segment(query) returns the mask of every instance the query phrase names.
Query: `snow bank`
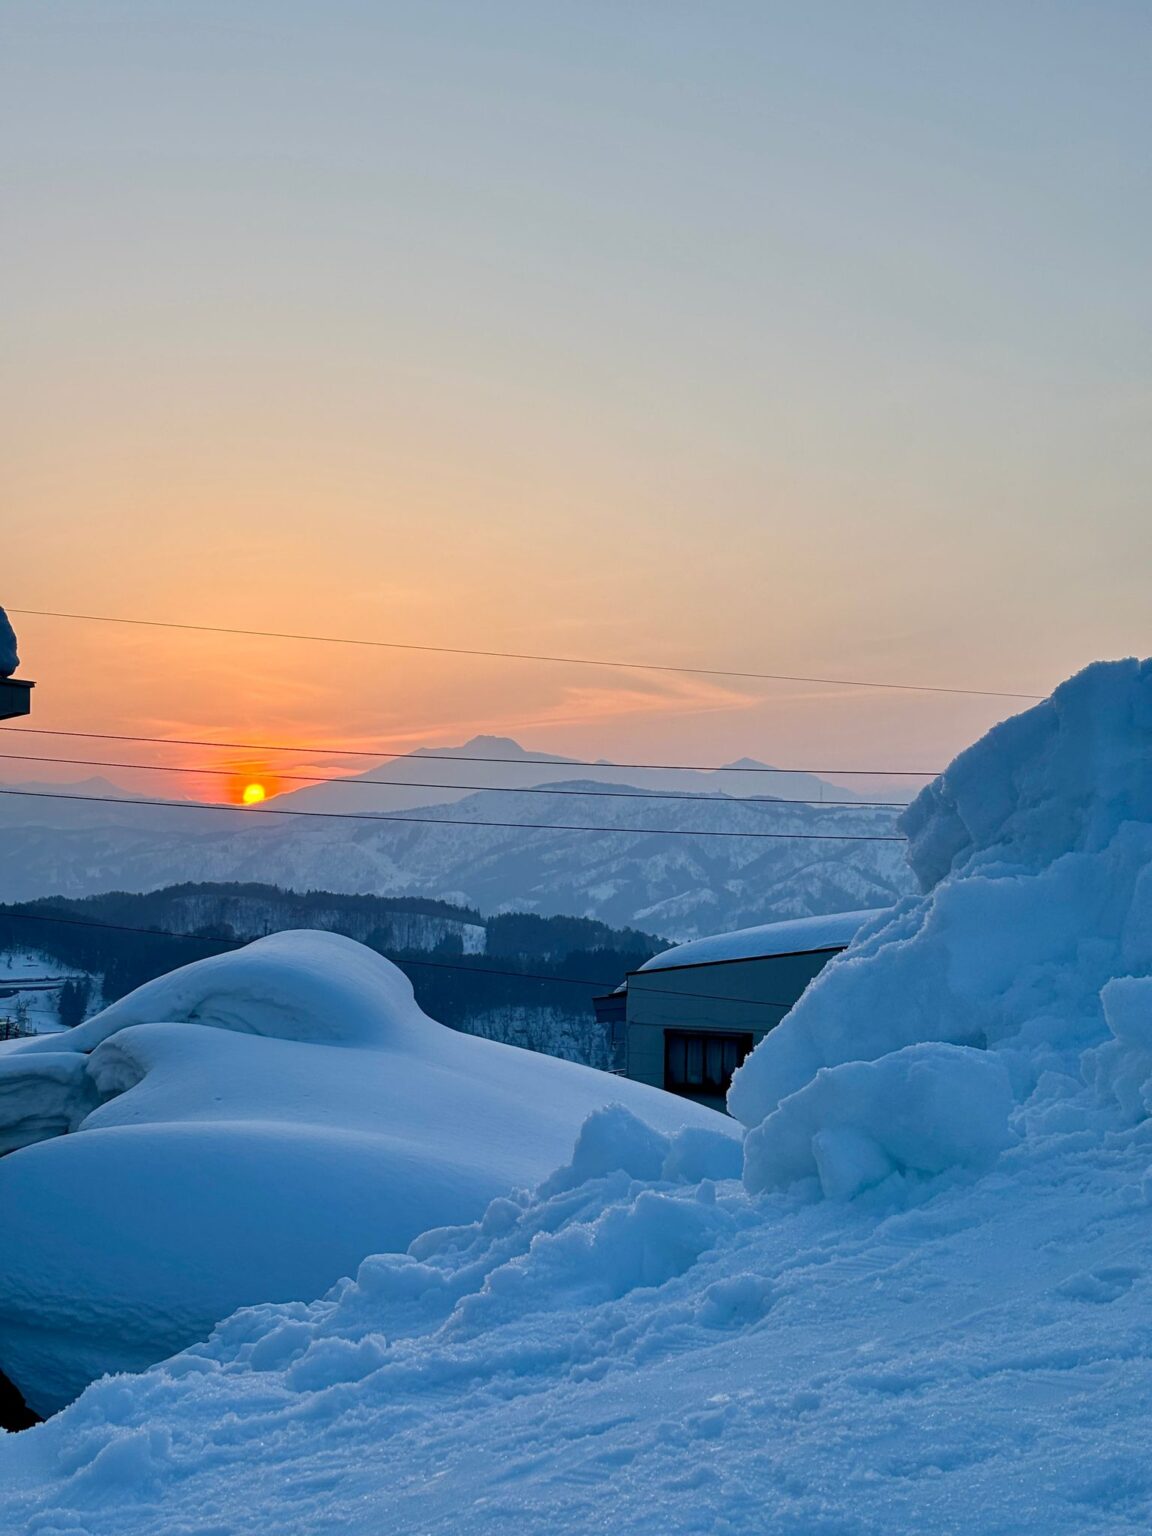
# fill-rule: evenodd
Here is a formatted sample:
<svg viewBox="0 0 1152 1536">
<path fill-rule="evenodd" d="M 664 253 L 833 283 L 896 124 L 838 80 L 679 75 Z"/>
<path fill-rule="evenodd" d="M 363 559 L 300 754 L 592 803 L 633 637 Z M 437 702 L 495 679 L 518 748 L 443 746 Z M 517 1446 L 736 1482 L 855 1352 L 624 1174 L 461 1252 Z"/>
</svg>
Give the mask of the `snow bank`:
<svg viewBox="0 0 1152 1536">
<path fill-rule="evenodd" d="M 19 665 L 16 636 L 5 610 L 0 606 L 0 677 L 7 677 L 15 673 Z"/>
<path fill-rule="evenodd" d="M 87 1077 L 83 1057 L 62 1051 L 41 1055 L 31 1063 L 11 1049 L 0 1055 L 0 1155 L 73 1130 L 97 1100 Z"/>
<path fill-rule="evenodd" d="M 419 1012 L 404 974 L 374 952 L 336 934 L 279 933 L 151 982 L 65 1036 L 19 1043 L 0 1058 L 0 1146 L 23 1148 L 0 1161 L 0 1228 L 6 1240 L 0 1275 L 0 1366 L 39 1412 L 54 1411 L 105 1370 L 142 1369 L 206 1333 L 240 1304 L 315 1297 L 372 1252 L 402 1249 L 425 1228 L 474 1218 L 495 1197 L 538 1182 L 571 1159 L 574 1140 L 588 1116 L 619 1099 L 664 1158 L 684 1126 L 732 1151 L 736 1129 L 713 1112 L 617 1077 L 450 1031 Z"/>
<path fill-rule="evenodd" d="M 753 1053 L 733 1080 L 728 1109 L 749 1127 L 763 1127 L 749 1142 L 749 1187 L 768 1188 L 784 1176 L 770 1167 L 770 1149 L 778 1150 L 781 1170 L 813 1167 L 816 1151 L 799 1155 L 791 1141 L 802 1125 L 815 1137 L 849 1124 L 860 1165 L 881 1178 L 888 1163 L 932 1168 L 940 1162 L 927 1131 L 922 1146 L 881 1158 L 870 1147 L 885 1119 L 927 1119 L 907 1097 L 913 1088 L 901 1069 L 850 1078 L 877 1096 L 887 1081 L 892 1096 L 848 1114 L 833 1077 L 816 1089 L 823 1069 L 885 1061 L 927 1041 L 969 1048 L 936 1060 L 941 1076 L 925 1103 L 936 1126 L 951 1097 L 967 1103 L 977 1088 L 972 1051 L 988 1053 L 1010 1080 L 1016 1103 L 1025 1102 L 1043 1079 L 1079 1084 L 1085 1072 L 1104 1090 L 1111 1084 L 1135 1114 L 1152 1067 L 1144 1058 L 1152 1037 L 1125 991 L 1113 989 L 1108 1017 L 1100 996 L 1113 978 L 1152 971 L 1152 662 L 1097 663 L 1063 685 L 1046 702 L 994 728 L 919 796 L 901 819 L 924 896 L 905 900 L 828 965 L 788 1016 Z M 988 1072 L 983 1081 L 989 1099 L 980 1112 L 961 1116 L 949 1141 L 958 1164 L 983 1162 L 993 1142 L 989 1122 L 1005 1108 L 999 1082 Z M 1109 1038 L 1109 1024 L 1117 1038 L 1112 1054 L 1086 1056 Z"/>
<path fill-rule="evenodd" d="M 896 1174 L 937 1174 L 955 1166 L 987 1166 L 1010 1143 L 1008 1124 L 1013 1102 L 1010 1080 L 1004 1065 L 991 1054 L 956 1046 L 920 1044 L 890 1053 L 876 1062 L 860 1061 L 820 1070 L 806 1087 L 786 1099 L 748 1136 L 745 1145 L 744 1181 L 751 1192 L 783 1187 L 816 1174 L 826 1197 L 849 1197 Z"/>
</svg>

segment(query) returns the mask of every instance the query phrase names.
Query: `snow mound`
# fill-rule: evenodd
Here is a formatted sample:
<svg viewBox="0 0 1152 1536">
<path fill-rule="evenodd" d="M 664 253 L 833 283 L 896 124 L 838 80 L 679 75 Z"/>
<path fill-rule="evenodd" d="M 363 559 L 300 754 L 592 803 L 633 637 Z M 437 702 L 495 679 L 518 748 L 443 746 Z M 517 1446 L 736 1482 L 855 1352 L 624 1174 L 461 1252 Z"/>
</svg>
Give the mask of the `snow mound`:
<svg viewBox="0 0 1152 1536">
<path fill-rule="evenodd" d="M 405 1036 L 414 1041 L 428 1021 L 415 1004 L 412 985 L 403 972 L 366 947 L 334 933 L 317 930 L 287 930 L 267 936 L 242 949 L 197 962 L 150 981 L 75 1028 L 69 1036 L 75 1050 L 89 1051 L 125 1027 L 159 1021 L 184 1021 L 233 1032 L 320 1044 L 383 1047 Z M 27 1047 L 52 1049 L 50 1040 Z"/>
<path fill-rule="evenodd" d="M 1145 977 L 1119 977 L 1109 982 L 1102 990 L 1101 997 L 1105 1019 L 1113 1038 L 1086 1055 L 1084 1066 L 1088 1077 L 1101 1092 L 1109 1094 L 1116 1100 L 1131 1123 L 1142 1121 L 1152 1113 L 1152 979 Z"/>
<path fill-rule="evenodd" d="M 730 1111 L 750 1128 L 747 1173 L 751 1189 L 771 1188 L 789 1174 L 818 1171 L 829 1188 L 876 1182 L 894 1167 L 940 1171 L 943 1150 L 951 1146 L 956 1165 L 983 1163 L 1001 1135 L 1005 1073 L 1016 1105 L 1025 1103 L 1044 1080 L 1046 1097 L 1029 1108 L 1031 1119 L 1060 1115 L 1056 1083 L 1075 1093 L 1086 1077 L 1124 1101 L 1131 1113 L 1144 1112 L 1143 1085 L 1152 1075 L 1152 1039 L 1145 994 L 1112 979 L 1152 971 L 1152 662 L 1097 663 L 1061 686 L 1050 699 L 991 730 L 918 797 L 902 818 L 912 863 L 925 895 L 904 900 L 832 961 L 737 1073 L 727 1101 Z M 900 1062 L 925 1042 L 966 1048 L 933 1057 L 933 1077 L 912 1080 Z M 884 1123 L 901 1129 L 902 1150 L 885 1143 Z M 906 1139 L 917 1122 L 924 1130 L 919 1147 Z M 876 1064 L 871 1073 L 847 1069 L 853 1063 Z M 989 1062 L 982 1075 L 975 1069 L 979 1053 Z M 953 1117 L 950 1101 L 968 1109 Z"/>
<path fill-rule="evenodd" d="M 986 1167 L 1010 1143 L 1009 1119 L 1013 1104 L 1010 1080 L 1004 1065 L 991 1054 L 956 1046 L 921 1044 L 893 1052 L 876 1061 L 859 1061 L 820 1070 L 806 1087 L 787 1098 L 748 1136 L 745 1145 L 745 1182 L 751 1193 L 783 1187 L 816 1174 L 826 1197 L 849 1197 L 896 1174 L 934 1175 L 958 1166 Z"/>
<path fill-rule="evenodd" d="M 16 635 L 4 609 L 0 606 L 0 677 L 10 677 L 19 667 Z"/>
<path fill-rule="evenodd" d="M 6 1259 L 0 1269 L 0 1366 L 39 1413 L 55 1411 L 106 1370 L 141 1370 L 208 1333 L 214 1323 L 244 1304 L 314 1298 L 371 1253 L 403 1249 L 427 1227 L 471 1220 L 496 1197 L 536 1184 L 568 1161 L 582 1124 L 617 1100 L 628 1106 L 626 1142 L 646 1139 L 657 1152 L 656 1174 L 684 1128 L 738 1158 L 737 1129 L 716 1113 L 627 1080 L 445 1029 L 418 1010 L 407 977 L 379 955 L 340 935 L 311 931 L 276 934 L 231 954 L 198 962 L 142 988 L 63 1037 L 19 1043 L 0 1058 L 0 1200 Z M 580 1156 L 624 1166 L 588 1129 Z"/>
</svg>

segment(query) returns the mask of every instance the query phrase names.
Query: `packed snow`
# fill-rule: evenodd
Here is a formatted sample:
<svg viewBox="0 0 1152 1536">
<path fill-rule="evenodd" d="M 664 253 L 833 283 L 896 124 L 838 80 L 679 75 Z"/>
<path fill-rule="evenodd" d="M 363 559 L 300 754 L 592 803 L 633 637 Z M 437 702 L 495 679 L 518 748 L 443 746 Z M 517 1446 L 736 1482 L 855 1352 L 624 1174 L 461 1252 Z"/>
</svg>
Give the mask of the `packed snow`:
<svg viewBox="0 0 1152 1536">
<path fill-rule="evenodd" d="M 675 946 L 654 956 L 639 968 L 644 971 L 819 951 L 846 947 L 866 924 L 884 914 L 887 909 L 879 908 L 787 920 L 709 936 Z"/>
<path fill-rule="evenodd" d="M 967 751 L 906 813 L 912 863 L 923 888 L 834 959 L 740 1071 L 729 1104 L 748 1128 L 742 1162 L 718 1120 L 676 1131 L 622 1107 L 599 1106 L 536 1186 L 497 1196 L 479 1218 L 426 1230 L 401 1253 L 374 1255 L 313 1303 L 266 1301 L 225 1319 L 209 1338 L 141 1375 L 99 1381 L 50 1423 L 0 1444 L 0 1516 L 33 1536 L 235 1536 L 399 1532 L 447 1536 L 606 1531 L 731 1536 L 870 1536 L 917 1532 L 1120 1536 L 1152 1527 L 1152 777 L 1152 662 L 1098 663 Z M 13 1154 L 8 1165 L 87 1139 L 88 1131 Z"/>
<path fill-rule="evenodd" d="M 4 609 L 0 606 L 0 678 L 11 676 L 19 668 L 19 657 L 17 651 L 17 639 L 10 621 Z"/>
<path fill-rule="evenodd" d="M 660 1134 L 695 1126 L 732 1141 L 732 1125 L 716 1113 L 620 1078 L 447 1030 L 419 1012 L 404 973 L 372 951 L 337 934 L 284 932 L 153 981 L 62 1036 L 18 1043 L 0 1057 L 0 1148 L 16 1152 L 0 1162 L 0 1225 L 6 1248 L 0 1272 L 0 1366 L 39 1413 L 58 1409 L 103 1371 L 144 1368 L 205 1334 L 217 1320 L 245 1302 L 311 1299 L 372 1252 L 402 1249 L 426 1227 L 478 1217 L 492 1198 L 540 1180 L 566 1158 L 582 1123 L 593 1110 L 620 1100 Z"/>
</svg>

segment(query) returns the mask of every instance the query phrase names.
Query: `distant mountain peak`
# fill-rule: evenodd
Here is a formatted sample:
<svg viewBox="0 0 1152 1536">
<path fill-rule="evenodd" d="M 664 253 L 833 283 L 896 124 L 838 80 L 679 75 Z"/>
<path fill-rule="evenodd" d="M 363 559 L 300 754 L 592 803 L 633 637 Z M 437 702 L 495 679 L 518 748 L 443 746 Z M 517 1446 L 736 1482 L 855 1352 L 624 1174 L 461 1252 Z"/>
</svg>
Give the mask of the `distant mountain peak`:
<svg viewBox="0 0 1152 1536">
<path fill-rule="evenodd" d="M 723 765 L 723 769 L 771 769 L 771 766 L 760 761 L 749 757 L 744 757 Z"/>
<path fill-rule="evenodd" d="M 82 779 L 55 781 L 19 781 L 4 786 L 13 790 L 41 794 L 48 794 L 135 798 L 138 793 L 99 775 L 92 775 Z"/>
<path fill-rule="evenodd" d="M 530 755 L 514 738 L 487 734 L 478 734 L 465 743 L 461 750 L 469 750 L 475 748 L 481 748 L 487 751 L 499 751 L 518 757 Z"/>
<path fill-rule="evenodd" d="M 413 755 L 469 755 L 485 756 L 511 761 L 530 759 L 561 763 L 569 763 L 571 758 L 545 752 L 526 749 L 513 738 L 488 734 L 478 734 L 459 746 L 421 748 Z"/>
</svg>

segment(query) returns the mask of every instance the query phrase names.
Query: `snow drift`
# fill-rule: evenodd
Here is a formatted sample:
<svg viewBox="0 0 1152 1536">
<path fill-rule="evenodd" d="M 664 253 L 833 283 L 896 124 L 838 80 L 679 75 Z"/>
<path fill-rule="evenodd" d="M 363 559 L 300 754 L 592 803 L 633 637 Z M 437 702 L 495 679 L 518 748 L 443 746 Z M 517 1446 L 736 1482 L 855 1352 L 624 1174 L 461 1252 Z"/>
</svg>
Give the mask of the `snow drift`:
<svg viewBox="0 0 1152 1536">
<path fill-rule="evenodd" d="M 871 925 L 817 978 L 787 1018 L 761 1044 L 735 1077 L 728 1109 L 750 1128 L 746 1174 L 750 1190 L 768 1189 L 804 1161 L 789 1144 L 798 1128 L 852 1134 L 858 1164 L 868 1163 L 874 1175 L 939 1168 L 942 1148 L 927 1145 L 950 1114 L 956 1122 L 947 1139 L 953 1164 L 986 1165 L 1007 1141 L 1010 1108 L 1028 1099 L 1045 1075 L 1074 1094 L 1083 1083 L 1081 1056 L 1116 1032 L 1115 1046 L 1083 1067 L 1098 1085 L 1130 1075 L 1141 1051 L 1152 1051 L 1152 1032 L 1129 1022 L 1134 1007 L 1114 991 L 1110 1014 L 1100 997 L 1111 978 L 1152 970 L 1152 662 L 1097 664 L 1058 688 L 1050 699 L 999 726 L 960 756 L 903 814 L 909 860 L 923 891 Z M 903 1072 L 896 1064 L 929 1041 L 953 1047 L 932 1074 Z M 918 1119 L 926 1129 L 920 1146 L 903 1129 Z M 1124 1080 L 1128 1106 L 1140 1103 L 1140 1085 Z M 892 1092 L 878 1090 L 883 1069 Z M 901 1147 L 888 1144 L 898 1124 Z M 813 1173 L 821 1158 L 806 1154 Z"/>
<path fill-rule="evenodd" d="M 63 1037 L 22 1042 L 0 1058 L 0 1147 L 23 1148 L 0 1161 L 0 1228 L 6 1240 L 0 1275 L 0 1366 L 40 1413 L 57 1409 L 103 1371 L 144 1368 L 204 1334 L 239 1304 L 314 1297 L 373 1252 L 402 1249 L 426 1227 L 473 1218 L 496 1196 L 539 1181 L 567 1159 L 580 1126 L 591 1112 L 620 1099 L 657 1135 L 694 1125 L 732 1144 L 733 1131 L 719 1115 L 641 1085 L 448 1030 L 420 1013 L 406 976 L 379 955 L 348 939 L 321 932 L 285 932 L 154 980 Z"/>
</svg>

